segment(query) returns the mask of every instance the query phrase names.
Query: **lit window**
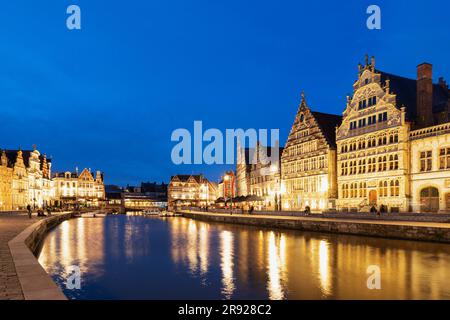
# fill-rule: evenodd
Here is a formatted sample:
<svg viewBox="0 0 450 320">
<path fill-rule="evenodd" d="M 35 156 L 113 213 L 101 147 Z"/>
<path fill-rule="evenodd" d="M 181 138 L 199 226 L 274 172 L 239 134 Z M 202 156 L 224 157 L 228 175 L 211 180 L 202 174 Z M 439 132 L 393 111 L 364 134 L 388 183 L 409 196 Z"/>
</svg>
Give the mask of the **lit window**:
<svg viewBox="0 0 450 320">
<path fill-rule="evenodd" d="M 450 148 L 441 148 L 440 151 L 439 159 L 440 169 L 450 169 Z"/>
<path fill-rule="evenodd" d="M 420 152 L 420 171 L 422 172 L 427 171 L 431 171 L 432 169 L 432 151 L 422 151 L 424 152 Z"/>
</svg>

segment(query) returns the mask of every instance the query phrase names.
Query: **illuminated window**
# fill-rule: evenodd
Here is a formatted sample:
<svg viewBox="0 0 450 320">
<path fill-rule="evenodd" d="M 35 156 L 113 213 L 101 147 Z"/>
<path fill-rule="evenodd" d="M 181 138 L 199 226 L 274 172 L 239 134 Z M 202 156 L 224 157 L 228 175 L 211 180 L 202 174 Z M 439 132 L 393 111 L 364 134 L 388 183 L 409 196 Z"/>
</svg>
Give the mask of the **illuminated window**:
<svg viewBox="0 0 450 320">
<path fill-rule="evenodd" d="M 391 196 L 395 196 L 395 197 L 399 196 L 399 181 L 397 180 L 392 180 L 390 183 L 390 188 Z"/>
<path fill-rule="evenodd" d="M 366 188 L 366 184 L 365 182 L 361 182 L 359 185 L 359 197 L 363 197 L 362 198 L 366 197 L 367 190 Z"/>
<path fill-rule="evenodd" d="M 387 157 L 385 156 L 381 157 L 379 157 L 378 160 L 378 171 L 386 171 L 387 169 Z"/>
<path fill-rule="evenodd" d="M 432 151 L 423 151 L 421 152 L 420 153 L 420 170 L 421 172 L 430 171 L 432 170 Z"/>
<path fill-rule="evenodd" d="M 450 148 L 442 148 L 440 149 L 439 160 L 439 168 L 442 169 L 450 169 Z"/>
<path fill-rule="evenodd" d="M 380 181 L 379 184 L 379 191 L 380 197 L 387 197 L 388 195 L 388 182 L 386 181 Z"/>
</svg>

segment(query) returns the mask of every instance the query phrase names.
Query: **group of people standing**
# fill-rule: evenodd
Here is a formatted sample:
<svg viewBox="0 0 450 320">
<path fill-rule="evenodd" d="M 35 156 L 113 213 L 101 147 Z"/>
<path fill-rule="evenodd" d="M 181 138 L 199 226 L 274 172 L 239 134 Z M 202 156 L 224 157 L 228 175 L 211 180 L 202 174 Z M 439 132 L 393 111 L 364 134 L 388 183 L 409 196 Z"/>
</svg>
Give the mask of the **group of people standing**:
<svg viewBox="0 0 450 320">
<path fill-rule="evenodd" d="M 44 210 L 42 209 L 38 209 L 37 212 L 37 216 L 42 217 L 40 216 L 50 216 L 51 214 L 51 209 L 48 205 L 46 209 L 47 211 L 47 215 L 45 215 Z M 29 219 L 33 218 L 32 217 L 32 209 L 31 205 L 27 205 L 27 211 Z"/>
</svg>

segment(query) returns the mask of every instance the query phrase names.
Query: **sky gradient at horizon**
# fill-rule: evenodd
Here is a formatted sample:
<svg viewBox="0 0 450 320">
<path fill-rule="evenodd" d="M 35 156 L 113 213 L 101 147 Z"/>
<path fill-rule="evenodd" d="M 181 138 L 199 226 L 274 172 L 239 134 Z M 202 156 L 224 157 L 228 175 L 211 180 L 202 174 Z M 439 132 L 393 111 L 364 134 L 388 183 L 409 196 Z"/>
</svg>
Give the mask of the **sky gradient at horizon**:
<svg viewBox="0 0 450 320">
<path fill-rule="evenodd" d="M 382 11 L 382 30 L 366 29 L 366 8 L 374 2 L 365 0 L 335 1 L 205 1 L 143 1 L 114 2 L 79 0 L 43 1 L 19 0 L 3 3 L 0 13 L 0 57 L 1 61 L 0 82 L 0 148 L 13 149 L 17 148 L 30 149 L 35 143 L 40 151 L 52 157 L 54 170 L 59 171 L 85 167 L 105 171 L 106 183 L 126 185 L 147 181 L 168 181 L 173 174 L 203 173 L 214 182 L 231 166 L 173 165 L 170 156 L 174 143 L 170 141 L 172 130 L 179 128 L 192 129 L 194 120 L 202 120 L 204 128 L 257 128 L 279 128 L 283 145 L 293 122 L 300 98 L 300 92 L 304 90 L 309 105 L 316 111 L 339 114 L 343 112 L 347 94 L 352 94 L 352 84 L 356 79 L 358 62 L 363 62 L 365 53 L 376 56 L 376 68 L 415 79 L 417 64 L 426 61 L 433 64 L 434 79 L 443 76 L 450 82 L 450 21 L 448 17 L 450 3 L 444 0 L 416 1 L 376 1 Z M 80 5 L 82 15 L 82 31 L 69 31 L 66 27 L 66 8 L 72 4 Z"/>
</svg>

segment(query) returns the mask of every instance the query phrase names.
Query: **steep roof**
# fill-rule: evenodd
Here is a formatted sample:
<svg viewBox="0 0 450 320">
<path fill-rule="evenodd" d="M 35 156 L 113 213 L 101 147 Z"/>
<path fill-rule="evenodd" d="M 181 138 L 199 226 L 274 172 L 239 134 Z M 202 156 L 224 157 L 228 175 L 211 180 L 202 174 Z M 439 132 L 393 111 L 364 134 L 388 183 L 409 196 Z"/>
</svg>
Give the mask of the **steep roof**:
<svg viewBox="0 0 450 320">
<path fill-rule="evenodd" d="M 417 80 L 399 76 L 378 70 L 375 71 L 381 74 L 381 81 L 384 86 L 386 84 L 386 80 L 390 79 L 390 91 L 396 95 L 397 106 L 400 107 L 405 106 L 408 120 L 413 120 L 416 118 L 417 110 Z M 445 111 L 448 99 L 450 98 L 449 92 L 439 84 L 433 84 L 433 99 L 432 112 L 437 113 Z"/>
<path fill-rule="evenodd" d="M 317 123 L 324 135 L 326 139 L 330 146 L 336 147 L 336 127 L 340 126 L 342 120 L 342 116 L 314 111 L 311 111 Z"/>
<path fill-rule="evenodd" d="M 196 182 L 201 183 L 203 179 L 204 180 L 207 180 L 202 176 L 204 175 L 185 175 L 181 174 L 183 175 L 176 175 L 171 177 L 171 181 L 172 180 L 176 177 L 182 182 L 187 182 L 191 176 L 192 177 L 193 177 Z"/>
</svg>

